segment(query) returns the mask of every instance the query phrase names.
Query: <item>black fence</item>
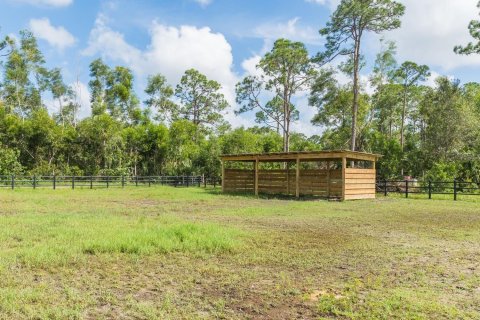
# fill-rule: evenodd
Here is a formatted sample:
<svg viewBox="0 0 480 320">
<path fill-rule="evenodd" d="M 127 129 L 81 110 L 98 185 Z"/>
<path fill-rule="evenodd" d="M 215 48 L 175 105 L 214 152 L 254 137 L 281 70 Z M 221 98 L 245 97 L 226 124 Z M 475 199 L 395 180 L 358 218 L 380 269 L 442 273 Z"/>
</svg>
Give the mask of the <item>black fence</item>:
<svg viewBox="0 0 480 320">
<path fill-rule="evenodd" d="M 0 188 L 8 188 L 12 189 L 21 188 L 49 188 L 53 189 L 62 188 L 69 188 L 73 189 L 80 188 L 87 188 L 91 189 L 98 188 L 122 188 L 130 186 L 145 186 L 160 185 L 178 187 L 204 187 L 211 186 L 216 187 L 222 184 L 220 178 L 215 178 L 200 176 L 15 176 L 11 176 L 0 176 Z"/>
<path fill-rule="evenodd" d="M 434 195 L 451 195 L 454 201 L 458 200 L 460 196 L 464 197 L 480 196 L 480 183 L 456 181 L 426 181 L 404 180 L 399 180 L 395 181 L 391 180 L 377 180 L 376 187 L 376 191 L 386 196 L 391 193 L 404 195 L 406 199 L 411 195 L 423 195 L 431 200 Z"/>
</svg>

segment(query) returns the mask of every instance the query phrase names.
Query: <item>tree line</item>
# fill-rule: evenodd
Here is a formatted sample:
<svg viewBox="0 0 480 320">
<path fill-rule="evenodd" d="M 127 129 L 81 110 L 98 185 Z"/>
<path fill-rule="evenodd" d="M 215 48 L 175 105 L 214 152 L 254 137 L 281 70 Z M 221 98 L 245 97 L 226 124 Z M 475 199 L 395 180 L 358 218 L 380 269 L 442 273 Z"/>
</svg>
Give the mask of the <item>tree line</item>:
<svg viewBox="0 0 480 320">
<path fill-rule="evenodd" d="M 141 101 L 134 89 L 134 75 L 126 66 L 110 66 L 100 59 L 92 61 L 89 68 L 89 83 L 91 116 L 79 120 L 80 103 L 74 88 L 65 84 L 61 68 L 49 69 L 33 34 L 26 30 L 20 32 L 17 40 L 7 37 L 0 43 L 2 74 L 0 84 L 0 174 L 153 175 L 205 174 L 212 176 L 220 175 L 219 155 L 231 153 L 346 149 L 384 154 L 378 165 L 379 177 L 387 179 L 408 175 L 433 180 L 458 179 L 480 182 L 480 83 L 461 84 L 459 80 L 440 76 L 431 87 L 425 83 L 431 75 L 429 67 L 412 61 L 397 61 L 395 42 L 383 38 L 368 80 L 361 80 L 360 74 L 366 65 L 362 41 L 368 33 L 380 34 L 400 27 L 405 6 L 392 0 L 343 0 L 320 31 L 326 40 L 324 51 L 311 55 L 303 43 L 279 38 L 256 66 L 258 75 L 245 77 L 236 85 L 237 114 L 253 113 L 257 125 L 250 128 L 232 128 L 224 117 L 229 104 L 222 92 L 222 85 L 193 69 L 185 71 L 178 84 L 172 86 L 162 74 L 151 75 L 144 90 L 145 101 Z M 319 134 L 310 137 L 292 131 L 292 125 L 303 116 L 296 105 L 298 97 L 308 95 L 309 106 L 317 112 L 310 123 L 318 127 Z M 479 44 L 475 42 L 454 48 L 459 55 L 480 53 Z M 472 36 L 478 42 L 480 23 L 473 20 L 469 27 Z M 349 77 L 349 83 L 338 83 L 339 73 Z M 56 110 L 47 112 L 47 101 L 56 105 Z"/>
</svg>

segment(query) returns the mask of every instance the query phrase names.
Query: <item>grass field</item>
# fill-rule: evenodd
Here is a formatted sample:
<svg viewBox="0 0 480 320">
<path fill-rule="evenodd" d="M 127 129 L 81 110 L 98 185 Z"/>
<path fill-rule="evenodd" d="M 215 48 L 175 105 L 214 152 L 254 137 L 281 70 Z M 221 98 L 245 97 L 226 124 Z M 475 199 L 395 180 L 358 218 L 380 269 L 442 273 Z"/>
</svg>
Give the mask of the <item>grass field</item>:
<svg viewBox="0 0 480 320">
<path fill-rule="evenodd" d="M 480 207 L 479 202 L 384 198 L 374 201 L 345 202 L 268 200 L 249 197 L 223 195 L 214 190 L 154 187 L 99 190 L 0 190 L 0 319 L 333 319 L 480 319 Z"/>
</svg>

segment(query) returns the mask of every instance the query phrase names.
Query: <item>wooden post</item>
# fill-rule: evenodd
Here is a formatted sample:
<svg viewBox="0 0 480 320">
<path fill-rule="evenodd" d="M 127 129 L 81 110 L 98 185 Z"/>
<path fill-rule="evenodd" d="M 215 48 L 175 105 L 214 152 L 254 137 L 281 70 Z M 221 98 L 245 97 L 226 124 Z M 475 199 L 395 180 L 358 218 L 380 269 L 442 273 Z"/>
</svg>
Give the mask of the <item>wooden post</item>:
<svg viewBox="0 0 480 320">
<path fill-rule="evenodd" d="M 254 168 L 255 174 L 255 178 L 254 185 L 255 195 L 258 196 L 259 192 L 258 192 L 259 168 L 259 162 L 258 158 L 256 158 Z"/>
<path fill-rule="evenodd" d="M 300 196 L 300 161 L 299 157 L 297 157 L 296 162 L 296 197 L 299 198 Z"/>
<path fill-rule="evenodd" d="M 342 160 L 342 200 L 345 201 L 346 197 L 346 175 L 347 161 L 346 157 L 343 157 Z"/>
<path fill-rule="evenodd" d="M 222 184 L 221 182 L 222 192 L 224 192 L 225 188 L 225 164 L 223 159 L 221 162 L 221 178 Z M 214 189 L 215 187 L 215 182 L 214 184 Z"/>
<path fill-rule="evenodd" d="M 455 178 L 454 183 L 454 201 L 457 201 L 457 181 Z"/>
<path fill-rule="evenodd" d="M 330 198 L 331 194 L 331 185 L 330 168 L 331 164 L 330 161 L 327 161 L 327 197 Z"/>
<path fill-rule="evenodd" d="M 289 170 L 289 162 L 286 162 L 286 191 L 287 195 L 290 195 L 290 187 Z"/>
</svg>

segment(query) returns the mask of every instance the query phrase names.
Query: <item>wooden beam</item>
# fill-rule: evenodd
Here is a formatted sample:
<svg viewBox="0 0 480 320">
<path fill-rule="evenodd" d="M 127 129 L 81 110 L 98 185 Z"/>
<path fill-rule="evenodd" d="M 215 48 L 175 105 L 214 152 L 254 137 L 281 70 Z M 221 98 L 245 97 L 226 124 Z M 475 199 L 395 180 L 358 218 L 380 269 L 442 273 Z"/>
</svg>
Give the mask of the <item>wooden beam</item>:
<svg viewBox="0 0 480 320">
<path fill-rule="evenodd" d="M 348 158 L 344 157 L 342 159 L 342 199 L 343 201 L 346 200 L 346 173 L 347 163 L 347 159 Z"/>
<path fill-rule="evenodd" d="M 255 191 L 255 195 L 258 196 L 259 192 L 258 191 L 259 187 L 258 189 L 259 172 L 259 162 L 258 158 L 257 158 L 254 165 L 255 175 L 254 187 Z"/>
<path fill-rule="evenodd" d="M 286 167 L 286 184 L 287 182 L 286 189 L 287 195 L 291 194 L 290 193 L 290 181 L 289 166 L 289 162 L 287 162 L 285 163 Z"/>
<path fill-rule="evenodd" d="M 300 194 L 300 158 L 297 157 L 296 162 L 296 197 L 299 198 Z"/>
<path fill-rule="evenodd" d="M 305 160 L 318 161 L 330 159 L 336 159 L 341 160 L 344 156 L 350 160 L 365 161 L 375 161 L 381 156 L 379 155 L 359 152 L 345 151 L 317 151 L 315 152 L 301 152 L 279 153 L 253 154 L 248 154 L 226 155 L 221 156 L 221 160 L 230 161 L 255 162 L 258 158 L 259 161 L 281 162 L 288 161 L 294 161 L 298 158 Z"/>
<path fill-rule="evenodd" d="M 224 160 L 222 160 L 221 163 L 221 176 L 222 182 L 221 180 L 222 184 L 222 192 L 224 192 L 225 188 L 225 167 Z"/>
</svg>

